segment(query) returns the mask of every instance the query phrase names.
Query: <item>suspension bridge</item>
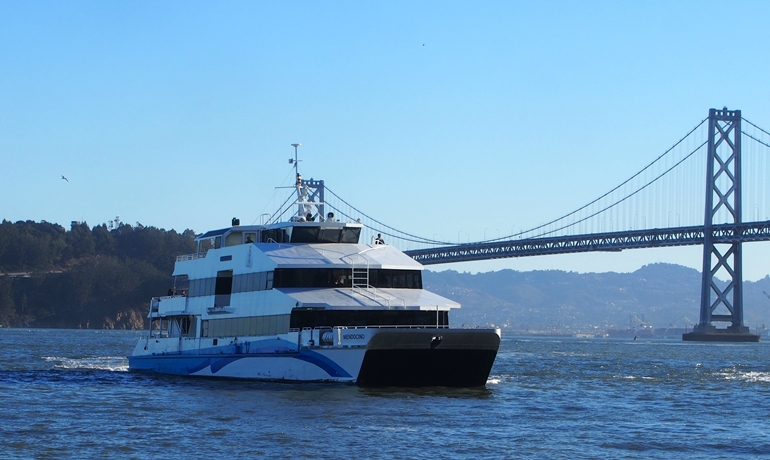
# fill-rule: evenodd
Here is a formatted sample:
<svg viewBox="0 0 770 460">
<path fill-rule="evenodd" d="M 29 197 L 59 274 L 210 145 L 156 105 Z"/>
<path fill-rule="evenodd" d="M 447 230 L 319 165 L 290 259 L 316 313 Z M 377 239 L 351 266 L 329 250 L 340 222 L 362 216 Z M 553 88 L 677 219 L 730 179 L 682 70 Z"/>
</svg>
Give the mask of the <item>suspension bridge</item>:
<svg viewBox="0 0 770 460">
<path fill-rule="evenodd" d="M 742 117 L 740 110 L 710 109 L 709 114 L 682 138 L 641 170 L 603 195 L 571 212 L 532 228 L 498 238 L 463 244 L 425 238 L 395 229 L 365 214 L 323 186 L 323 181 L 310 181 L 309 185 L 320 190 L 319 201 L 346 218 L 363 222 L 371 236 L 378 233 L 388 236 L 388 244 L 393 244 L 424 265 L 541 255 L 698 245 L 703 245 L 703 263 L 699 322 L 692 332 L 684 335 L 682 340 L 705 341 L 759 341 L 759 336 L 750 333 L 743 321 L 742 263 L 743 243 L 770 241 L 770 202 L 766 185 L 770 176 L 770 133 Z M 729 323 L 725 328 L 718 328 L 714 323 Z"/>
</svg>

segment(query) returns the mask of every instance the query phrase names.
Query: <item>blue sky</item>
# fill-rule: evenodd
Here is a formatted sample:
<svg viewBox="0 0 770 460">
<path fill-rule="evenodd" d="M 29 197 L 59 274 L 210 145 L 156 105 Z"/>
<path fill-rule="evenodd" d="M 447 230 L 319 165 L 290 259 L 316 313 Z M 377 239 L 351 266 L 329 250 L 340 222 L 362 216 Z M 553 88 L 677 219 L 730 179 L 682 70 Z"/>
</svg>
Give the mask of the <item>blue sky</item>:
<svg viewBox="0 0 770 460">
<path fill-rule="evenodd" d="M 618 184 L 663 152 L 706 116 L 710 107 L 741 109 L 746 119 L 770 129 L 768 2 L 382 2 L 87 2 L 0 1 L 0 194 L 3 198 L 0 218 L 57 222 L 67 227 L 72 219 L 99 225 L 119 215 L 124 222 L 200 232 L 226 225 L 234 215 L 247 224 L 277 207 L 274 187 L 291 184 L 291 143 L 300 142 L 303 176 L 324 179 L 332 190 L 377 219 L 414 234 L 473 241 L 536 225 L 579 207 Z M 631 271 L 649 262 L 671 262 L 701 268 L 701 247 L 476 262 L 442 267 L 466 271 L 552 269 L 584 271 Z M 744 267 L 747 280 L 770 274 L 768 243 L 746 245 Z"/>
</svg>

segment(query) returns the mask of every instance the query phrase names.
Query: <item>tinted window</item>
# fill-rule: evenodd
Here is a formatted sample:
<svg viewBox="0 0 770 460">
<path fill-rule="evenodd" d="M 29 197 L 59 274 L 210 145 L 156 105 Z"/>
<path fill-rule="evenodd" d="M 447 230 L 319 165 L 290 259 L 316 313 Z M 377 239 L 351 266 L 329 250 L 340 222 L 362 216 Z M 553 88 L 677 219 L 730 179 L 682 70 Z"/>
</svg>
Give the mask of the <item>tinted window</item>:
<svg viewBox="0 0 770 460">
<path fill-rule="evenodd" d="M 315 310 L 293 309 L 291 315 L 291 328 L 317 327 L 326 326 L 332 327 L 337 326 L 370 326 L 405 325 L 435 327 L 438 323 L 439 327 L 448 326 L 448 311 L 408 310 Z"/>
<path fill-rule="evenodd" d="M 351 287 L 351 270 L 339 268 L 333 269 L 325 268 L 321 269 L 275 269 L 274 288 L 318 288 Z M 379 288 L 395 288 L 422 289 L 421 270 L 405 270 L 371 269 L 369 273 L 369 280 L 368 285 Z"/>
<path fill-rule="evenodd" d="M 318 243 L 339 243 L 341 238 L 342 228 L 321 228 L 319 234 Z"/>
<path fill-rule="evenodd" d="M 343 243 L 354 243 L 354 244 L 359 242 L 360 233 L 362 228 L 350 227 L 345 229 L 344 227 L 342 237 L 340 242 Z"/>
<path fill-rule="evenodd" d="M 278 243 L 282 243 L 287 241 L 284 229 L 272 229 L 270 230 L 265 230 L 261 232 L 260 241 L 266 243 L 271 243 L 273 242 Z"/>
<path fill-rule="evenodd" d="M 291 243 L 314 243 L 318 241 L 319 227 L 294 227 L 292 230 Z"/>
</svg>

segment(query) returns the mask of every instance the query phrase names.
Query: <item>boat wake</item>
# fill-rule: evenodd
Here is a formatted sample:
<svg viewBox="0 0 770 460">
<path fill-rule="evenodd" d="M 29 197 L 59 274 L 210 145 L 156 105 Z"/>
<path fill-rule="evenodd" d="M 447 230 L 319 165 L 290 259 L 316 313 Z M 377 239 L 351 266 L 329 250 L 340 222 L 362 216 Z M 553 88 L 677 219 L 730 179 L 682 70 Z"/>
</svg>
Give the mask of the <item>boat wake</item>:
<svg viewBox="0 0 770 460">
<path fill-rule="evenodd" d="M 78 369 L 101 370 L 120 372 L 128 372 L 128 363 L 126 357 L 117 357 L 105 356 L 103 357 L 91 357 L 77 358 L 55 357 L 42 357 L 45 361 L 53 363 L 53 368 L 58 369 Z"/>
<path fill-rule="evenodd" d="M 747 382 L 752 383 L 770 383 L 770 372 L 748 371 L 744 372 L 740 371 L 736 372 L 723 373 L 724 378 L 728 380 L 735 380 Z"/>
</svg>

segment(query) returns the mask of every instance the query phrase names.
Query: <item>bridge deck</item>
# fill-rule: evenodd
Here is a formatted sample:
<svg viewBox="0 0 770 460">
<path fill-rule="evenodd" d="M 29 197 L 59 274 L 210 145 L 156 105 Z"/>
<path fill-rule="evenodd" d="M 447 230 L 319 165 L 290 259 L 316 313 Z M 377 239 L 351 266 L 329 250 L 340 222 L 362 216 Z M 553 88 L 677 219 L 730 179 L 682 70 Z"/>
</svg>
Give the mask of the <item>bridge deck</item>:
<svg viewBox="0 0 770 460">
<path fill-rule="evenodd" d="M 629 249 L 694 245 L 704 244 L 705 226 L 686 227 L 619 232 L 513 240 L 498 242 L 475 243 L 407 251 L 404 252 L 424 265 L 503 258 L 599 251 L 618 251 Z M 770 241 L 770 221 L 761 221 L 738 224 L 724 224 L 712 226 L 712 236 L 714 244 L 726 244 L 761 241 Z"/>
</svg>

